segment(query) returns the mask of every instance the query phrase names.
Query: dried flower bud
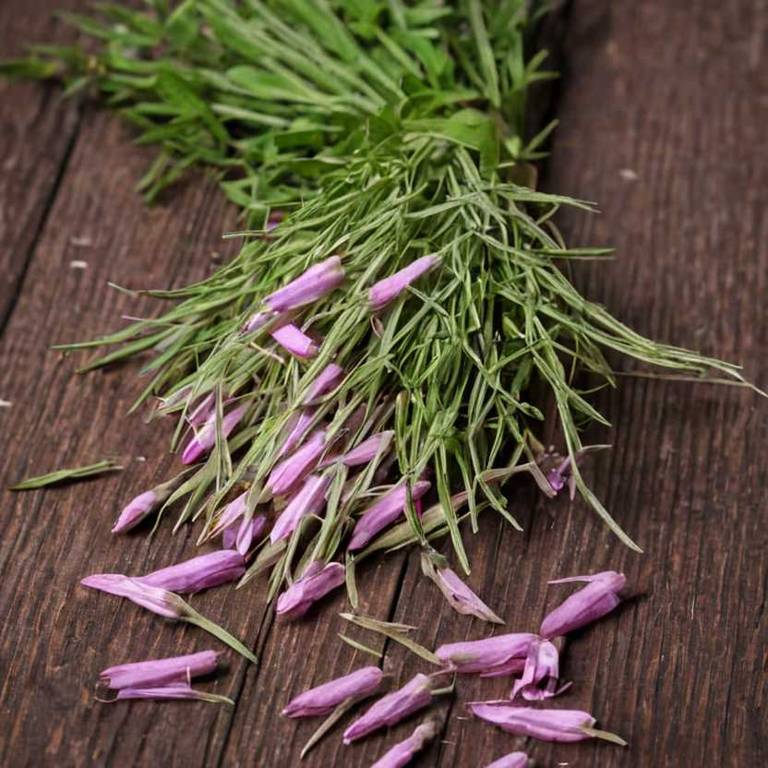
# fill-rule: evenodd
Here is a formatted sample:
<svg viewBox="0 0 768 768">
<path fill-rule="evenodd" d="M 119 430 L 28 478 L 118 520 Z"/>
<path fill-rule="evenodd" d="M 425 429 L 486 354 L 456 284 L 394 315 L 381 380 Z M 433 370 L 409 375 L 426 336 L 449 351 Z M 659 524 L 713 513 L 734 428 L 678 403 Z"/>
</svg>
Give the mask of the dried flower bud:
<svg viewBox="0 0 768 768">
<path fill-rule="evenodd" d="M 140 494 L 130 501 L 128 505 L 122 510 L 112 529 L 112 533 L 123 533 L 135 527 L 162 504 L 164 499 L 159 497 L 158 493 L 154 489 Z"/>
<path fill-rule="evenodd" d="M 80 580 L 82 585 L 118 596 L 124 597 L 141 606 L 159 615 L 172 619 L 180 619 L 184 617 L 186 603 L 174 593 L 162 588 L 156 587 L 143 583 L 138 579 L 132 578 L 119 574 L 96 574 Z"/>
<path fill-rule="evenodd" d="M 343 464 L 349 467 L 353 467 L 370 463 L 379 453 L 381 450 L 385 450 L 390 444 L 394 436 L 394 432 L 390 430 L 374 434 L 346 453 L 340 459 Z"/>
<path fill-rule="evenodd" d="M 265 515 L 258 515 L 249 520 L 244 518 L 238 523 L 232 524 L 223 531 L 222 542 L 224 549 L 234 549 L 244 558 L 250 549 L 252 544 L 265 530 L 267 523 L 267 519 Z"/>
<path fill-rule="evenodd" d="M 509 699 L 514 699 L 521 691 L 524 699 L 531 701 L 541 700 L 559 695 L 569 684 L 557 689 L 559 674 L 559 653 L 557 648 L 549 641 L 537 639 L 530 644 L 522 677 L 516 681 Z"/>
<path fill-rule="evenodd" d="M 239 579 L 245 573 L 245 560 L 238 551 L 230 549 L 224 549 L 208 553 L 165 568 L 160 569 L 137 579 L 145 584 L 183 594 L 189 594 L 197 592 Z"/>
<path fill-rule="evenodd" d="M 318 561 L 314 561 L 306 570 L 300 579 L 296 581 L 278 598 L 276 612 L 285 619 L 292 620 L 302 617 L 314 603 L 330 592 L 343 584 L 345 580 L 345 567 L 339 563 L 330 563 L 324 566 Z"/>
<path fill-rule="evenodd" d="M 517 751 L 504 756 L 494 761 L 485 768 L 528 768 L 531 764 L 527 754 L 523 752 Z"/>
<path fill-rule="evenodd" d="M 277 317 L 277 313 L 270 311 L 258 311 L 250 316 L 247 321 L 243 324 L 241 329 L 243 333 L 251 333 L 267 325 L 269 322 Z"/>
<path fill-rule="evenodd" d="M 115 690 L 126 688 L 153 688 L 176 682 L 187 682 L 192 678 L 209 674 L 216 670 L 219 654 L 211 650 L 207 650 L 197 653 L 160 659 L 128 663 L 109 667 L 101 672 L 100 677 L 102 683 Z"/>
<path fill-rule="evenodd" d="M 404 292 L 413 282 L 425 273 L 433 268 L 441 261 L 437 255 L 427 255 L 416 260 L 394 274 L 375 283 L 369 290 L 368 298 L 371 306 L 374 311 L 381 309 Z"/>
<path fill-rule="evenodd" d="M 396 520 L 403 514 L 407 500 L 407 488 L 405 483 L 401 482 L 381 497 L 362 513 L 356 524 L 348 547 L 351 552 L 361 549 L 373 539 L 378 533 Z M 427 492 L 431 486 L 428 481 L 421 480 L 413 484 L 411 490 L 412 500 L 417 500 Z"/>
<path fill-rule="evenodd" d="M 612 571 L 605 571 L 588 576 L 579 576 L 550 581 L 549 584 L 556 584 L 582 581 L 589 582 L 587 586 L 568 597 L 562 604 L 547 615 L 541 625 L 540 634 L 546 638 L 556 637 L 578 629 L 606 615 L 616 608 L 622 600 L 619 594 L 626 584 L 625 575 Z"/>
<path fill-rule="evenodd" d="M 290 453 L 301 443 L 308 432 L 314 418 L 314 413 L 310 410 L 294 413 L 289 419 L 284 434 L 283 442 L 277 454 L 277 458 L 281 458 Z"/>
<path fill-rule="evenodd" d="M 344 279 L 345 273 L 339 256 L 333 256 L 323 261 L 310 267 L 301 275 L 264 299 L 264 304 L 275 312 L 285 312 L 316 301 L 334 290 Z"/>
<path fill-rule="evenodd" d="M 433 740 L 439 731 L 439 724 L 434 720 L 430 720 L 418 726 L 408 738 L 396 744 L 374 763 L 371 768 L 402 768 L 408 764 L 418 752 L 422 751 L 429 742 Z"/>
<path fill-rule="evenodd" d="M 536 635 L 529 633 L 514 633 L 501 635 L 481 640 L 461 642 L 442 645 L 435 652 L 436 656 L 451 669 L 462 674 L 479 674 L 485 677 L 491 677 L 515 674 L 523 671 L 530 644 L 538 639 Z"/>
<path fill-rule="evenodd" d="M 267 480 L 266 487 L 273 496 L 278 496 L 288 494 L 308 474 L 316 467 L 326 447 L 326 433 L 322 430 L 317 430 L 307 442 L 294 453 L 275 467 L 270 474 Z"/>
<path fill-rule="evenodd" d="M 213 413 L 187 444 L 182 454 L 182 463 L 186 465 L 193 463 L 212 449 L 216 441 L 216 414 Z M 221 430 L 223 437 L 227 438 L 243 417 L 247 409 L 245 404 L 232 409 L 222 417 Z"/>
<path fill-rule="evenodd" d="M 375 703 L 359 718 L 348 727 L 344 733 L 343 740 L 345 744 L 349 744 L 381 728 L 394 725 L 409 715 L 431 704 L 434 684 L 433 679 L 421 673 L 416 675 L 402 688 L 386 695 Z"/>
<path fill-rule="evenodd" d="M 577 710 L 536 709 L 525 707 L 516 707 L 504 701 L 492 701 L 490 702 L 473 702 L 468 705 L 469 710 L 477 717 L 497 725 L 509 732 L 523 736 L 529 736 L 543 741 L 560 742 L 576 742 L 595 737 L 602 738 L 624 745 L 626 743 L 617 736 L 593 728 L 596 721 L 589 713 Z"/>
<path fill-rule="evenodd" d="M 315 342 L 299 328 L 292 323 L 288 323 L 271 331 L 270 334 L 275 341 L 287 351 L 291 354 L 301 359 L 306 359 L 314 357 L 318 353 L 319 349 Z"/>
<path fill-rule="evenodd" d="M 337 387 L 345 374 L 344 369 L 340 366 L 334 363 L 329 363 L 315 379 L 309 388 L 302 402 L 304 406 L 313 405 L 320 401 L 326 395 Z"/>
<path fill-rule="evenodd" d="M 308 717 L 321 716 L 329 713 L 342 703 L 350 701 L 357 701 L 370 695 L 376 691 L 380 685 L 383 678 L 383 672 L 376 666 L 369 666 L 306 691 L 297 696 L 282 710 L 282 715 L 290 717 Z"/>
<path fill-rule="evenodd" d="M 122 688 L 118 692 L 115 700 L 131 700 L 135 699 L 152 700 L 197 700 L 215 703 L 224 703 L 234 707 L 234 702 L 226 697 L 195 690 L 187 682 L 180 682 L 158 687 L 136 688 Z"/>
<path fill-rule="evenodd" d="M 422 553 L 422 570 L 438 587 L 448 602 L 459 614 L 472 615 L 489 622 L 503 624 L 503 620 L 498 616 L 465 584 L 453 570 L 447 567 L 436 567 L 427 553 Z"/>
<path fill-rule="evenodd" d="M 318 515 L 322 510 L 325 504 L 327 490 L 330 484 L 330 479 L 327 475 L 311 476 L 305 480 L 299 492 L 293 497 L 277 519 L 270 534 L 270 541 L 274 543 L 290 535 L 297 527 L 304 517 L 312 515 Z"/>
</svg>

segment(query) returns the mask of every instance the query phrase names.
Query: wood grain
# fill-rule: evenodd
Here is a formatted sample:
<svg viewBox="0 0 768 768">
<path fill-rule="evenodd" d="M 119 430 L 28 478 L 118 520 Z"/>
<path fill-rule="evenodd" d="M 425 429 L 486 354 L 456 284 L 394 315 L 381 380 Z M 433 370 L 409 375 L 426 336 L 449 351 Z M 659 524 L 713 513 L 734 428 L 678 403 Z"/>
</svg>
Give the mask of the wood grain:
<svg viewBox="0 0 768 768">
<path fill-rule="evenodd" d="M 0 341 L 0 396 L 14 405 L 0 411 L 0 430 L 12 439 L 0 458 L 2 485 L 31 471 L 118 455 L 129 463 L 123 475 L 54 491 L 4 496 L 0 530 L 0 717 L 0 763 L 12 765 L 286 766 L 295 764 L 302 745 L 317 724 L 280 719 L 278 709 L 297 691 L 371 661 L 335 638 L 340 630 L 384 651 L 383 665 L 396 686 L 428 666 L 401 648 L 346 625 L 336 614 L 346 606 L 341 595 L 306 620 L 289 626 L 273 621 L 260 585 L 198 596 L 194 605 L 256 647 L 261 661 L 254 668 L 237 661 L 210 688 L 237 697 L 235 711 L 203 704 L 103 706 L 93 701 L 91 685 L 101 667 L 120 661 L 216 646 L 197 631 L 166 625 L 132 606 L 76 587 L 79 577 L 100 570 L 138 572 L 182 558 L 194 548 L 185 535 L 111 540 L 107 531 L 120 501 L 166 474 L 171 465 L 164 428 L 121 416 L 140 387 L 127 367 L 83 378 L 72 377 L 72 362 L 46 350 L 50 343 L 113 329 L 120 314 L 150 312 L 152 306 L 106 289 L 106 279 L 131 286 L 182 284 L 207 272 L 221 232 L 234 223 L 214 186 L 200 176 L 190 179 L 164 205 L 147 211 L 130 188 L 148 159 L 113 118 L 87 110 L 54 194 L 43 185 L 33 149 L 17 138 L 12 156 L 28 158 L 0 189 L 2 206 L 19 186 L 18 173 L 36 173 L 25 207 L 42 228 L 19 252 L 7 236 L 0 237 L 0 263 L 31 255 L 23 284 L 13 283 L 10 319 Z M 614 766 L 761 765 L 768 763 L 765 672 L 766 538 L 768 406 L 745 390 L 623 377 L 620 388 L 596 396 L 615 429 L 588 436 L 616 447 L 587 468 L 594 489 L 647 553 L 634 556 L 609 535 L 581 503 L 545 502 L 525 482 L 510 488 L 510 509 L 526 527 L 521 535 L 487 512 L 479 535 L 464 534 L 474 569 L 469 581 L 508 622 L 502 631 L 535 630 L 542 616 L 561 599 L 567 587 L 546 587 L 547 578 L 610 567 L 625 570 L 637 594 L 612 616 L 569 639 L 562 670 L 574 687 L 555 705 L 587 709 L 631 743 L 627 750 L 604 744 L 548 745 L 521 740 L 466 717 L 465 702 L 506 695 L 510 682 L 459 678 L 456 693 L 433 708 L 445 726 L 441 738 L 415 765 L 478 766 L 521 747 L 542 765 Z M 560 225 L 569 243 L 617 245 L 617 261 L 578 267 L 574 277 L 584 291 L 646 334 L 746 363 L 746 374 L 761 387 L 768 385 L 766 198 L 768 167 L 763 135 L 768 116 L 764 54 L 768 8 L 745 0 L 635 3 L 574 0 L 568 12 L 556 111 L 561 123 L 544 179 L 545 188 L 599 201 L 600 216 L 565 216 Z M 363 613 L 418 625 L 417 639 L 427 646 L 487 634 L 488 626 L 453 613 L 421 573 L 414 553 L 368 564 L 359 578 Z M 368 765 L 419 721 L 415 718 L 385 734 L 345 749 L 334 732 L 305 761 L 306 766 Z M 13 85 L 13 98 L 25 103 L 45 89 Z M 29 19 L 45 19 L 42 3 L 29 9 Z M 93 243 L 73 255 L 72 238 Z M 71 258 L 89 262 L 86 270 L 69 269 Z M 61 153 L 39 163 L 62 167 Z"/>
</svg>

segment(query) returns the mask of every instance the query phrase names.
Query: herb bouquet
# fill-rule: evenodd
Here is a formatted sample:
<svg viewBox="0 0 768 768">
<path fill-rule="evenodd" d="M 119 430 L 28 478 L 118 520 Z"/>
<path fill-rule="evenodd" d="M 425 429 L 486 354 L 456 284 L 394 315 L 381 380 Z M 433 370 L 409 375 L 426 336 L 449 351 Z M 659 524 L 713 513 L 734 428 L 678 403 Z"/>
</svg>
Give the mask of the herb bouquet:
<svg viewBox="0 0 768 768">
<path fill-rule="evenodd" d="M 154 414 L 178 416 L 172 443 L 186 467 L 178 476 L 137 497 L 122 513 L 114 530 L 122 533 L 153 514 L 156 526 L 171 506 L 179 512 L 174 526 L 197 523 L 201 543 L 222 535 L 235 561 L 218 562 L 155 580 L 152 589 L 183 591 L 269 573 L 269 593 L 281 614 L 298 617 L 320 596 L 346 582 L 355 605 L 354 564 L 374 552 L 415 544 L 423 548 L 425 569 L 458 609 L 493 621 L 497 617 L 474 595 L 462 600 L 462 584 L 429 543 L 449 534 L 459 567 L 470 572 L 462 537 L 478 528 L 484 507 L 499 513 L 516 529 L 500 487 L 514 474 L 529 473 L 546 495 L 577 491 L 626 545 L 638 548 L 588 488 L 580 471 L 584 447 L 579 432 L 589 422 L 607 423 L 577 383 L 586 372 L 591 386 L 615 383 L 606 351 L 685 375 L 723 374 L 740 380 L 738 367 L 644 338 L 579 293 L 569 278 L 570 261 L 608 256 L 606 248 L 569 248 L 554 222 L 561 206 L 591 211 L 591 204 L 537 190 L 534 165 L 553 126 L 525 137 L 526 100 L 531 85 L 554 76 L 543 68 L 545 52 L 529 55 L 530 33 L 543 10 L 525 0 L 423 0 L 406 4 L 400 0 L 186 0 L 176 4 L 155 0 L 143 11 L 102 4 L 99 16 L 67 17 L 97 43 L 89 49 L 38 47 L 30 58 L 5 64 L 7 73 L 65 80 L 69 92 L 96 90 L 138 128 L 140 139 L 161 149 L 139 187 L 151 202 L 193 165 L 206 165 L 219 175 L 222 191 L 243 212 L 240 255 L 204 281 L 175 290 L 147 292 L 170 305 L 160 318 L 140 320 L 109 336 L 65 349 L 111 348 L 83 371 L 141 355 L 150 380 L 135 405 L 154 399 Z M 532 382 L 542 383 L 554 400 L 564 455 L 545 451 L 536 438 L 544 429 L 542 412 L 528 399 Z M 157 605 L 130 580 L 91 585 Z"/>
</svg>

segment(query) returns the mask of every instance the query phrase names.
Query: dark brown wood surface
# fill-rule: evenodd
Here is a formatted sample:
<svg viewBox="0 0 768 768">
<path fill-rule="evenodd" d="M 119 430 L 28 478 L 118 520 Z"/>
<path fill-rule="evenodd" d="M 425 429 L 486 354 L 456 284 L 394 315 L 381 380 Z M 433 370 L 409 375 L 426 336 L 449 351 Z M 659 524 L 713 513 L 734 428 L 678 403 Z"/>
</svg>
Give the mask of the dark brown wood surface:
<svg viewBox="0 0 768 768">
<path fill-rule="evenodd" d="M 200 703 L 103 705 L 93 700 L 93 684 L 101 668 L 116 662 L 189 651 L 210 645 L 199 631 L 163 623 L 135 606 L 77 587 L 80 577 L 96 571 L 142 572 L 192 554 L 195 541 L 185 534 L 113 539 L 108 530 L 121 502 L 169 472 L 166 429 L 123 414 L 141 386 L 131 366 L 78 378 L 72 360 L 47 349 L 54 342 L 88 337 L 118 327 L 121 315 L 153 312 L 153 306 L 110 289 L 107 280 L 130 287 L 181 285 L 205 274 L 232 251 L 219 235 L 236 224 L 234 214 L 205 175 L 191 176 L 158 206 L 147 210 L 132 188 L 153 155 L 132 145 L 130 131 L 110 114 L 62 102 L 52 87 L 2 83 L 0 101 L 0 398 L 12 404 L 0 409 L 0 480 L 3 486 L 31 473 L 117 455 L 128 469 L 107 478 L 54 490 L 2 496 L 0 523 L 0 764 L 11 766 L 285 766 L 297 764 L 301 746 L 317 723 L 286 721 L 277 712 L 291 694 L 370 661 L 337 639 L 340 630 L 384 651 L 384 669 L 400 682 L 427 665 L 397 646 L 349 627 L 335 614 L 346 605 L 341 595 L 297 625 L 276 624 L 259 582 L 237 592 L 223 588 L 194 598 L 194 606 L 251 643 L 260 659 L 254 667 L 230 656 L 230 670 L 209 687 L 237 699 L 235 710 Z M 574 688 L 557 704 L 587 709 L 630 742 L 626 749 L 603 744 L 555 745 L 528 743 L 465 716 L 463 702 L 505 695 L 510 682 L 460 679 L 456 693 L 433 708 L 445 726 L 441 738 L 416 764 L 427 766 L 480 766 L 516 748 L 526 748 L 541 766 L 675 767 L 686 765 L 759 766 L 768 764 L 766 722 L 766 544 L 768 403 L 746 390 L 626 377 L 596 399 L 611 419 L 613 451 L 589 465 L 590 481 L 609 508 L 646 551 L 633 555 L 606 532 L 582 503 L 545 502 L 525 483 L 511 489 L 510 508 L 526 527 L 522 536 L 488 514 L 477 536 L 465 535 L 474 570 L 470 582 L 507 621 L 508 631 L 532 629 L 563 594 L 546 579 L 605 568 L 624 569 L 638 595 L 609 618 L 571 638 L 562 668 Z M 554 106 L 561 123 L 544 176 L 546 188 L 599 201 L 602 214 L 564 218 L 561 228 L 571 243 L 616 245 L 617 260 L 577 268 L 579 286 L 642 332 L 743 363 L 751 381 L 768 386 L 768 228 L 764 214 L 768 199 L 766 36 L 768 7 L 748 0 L 630 1 L 575 0 L 565 11 L 564 72 Z M 360 575 L 361 612 L 417 625 L 423 645 L 484 636 L 488 626 L 453 613 L 420 574 L 417 556 L 404 554 L 370 564 Z M 6 0 L 0 8 L 0 54 L 15 53 L 23 40 L 66 39 L 67 32 L 48 15 L 56 7 L 82 7 L 82 1 Z M 412 721 L 347 749 L 332 735 L 305 760 L 307 766 L 366 766 L 414 726 Z"/>
</svg>

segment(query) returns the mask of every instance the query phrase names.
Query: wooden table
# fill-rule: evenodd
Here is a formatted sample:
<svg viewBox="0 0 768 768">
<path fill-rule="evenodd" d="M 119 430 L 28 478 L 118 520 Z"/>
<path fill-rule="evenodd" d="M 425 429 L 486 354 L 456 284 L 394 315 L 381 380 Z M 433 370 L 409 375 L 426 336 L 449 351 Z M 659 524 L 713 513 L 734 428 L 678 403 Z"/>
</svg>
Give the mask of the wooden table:
<svg viewBox="0 0 768 768">
<path fill-rule="evenodd" d="M 0 763 L 9 766 L 291 766 L 316 723 L 287 721 L 276 713 L 291 694 L 367 662 L 337 638 L 344 598 L 331 599 L 312 621 L 277 625 L 259 582 L 237 592 L 224 588 L 193 598 L 197 608 L 250 642 L 260 657 L 255 667 L 230 656 L 230 671 L 211 687 L 238 700 L 235 710 L 203 703 L 102 705 L 93 699 L 98 670 L 113 663 L 209 647 L 201 632 L 164 623 L 133 605 L 78 587 L 80 577 L 100 570 L 138 573 L 191 555 L 195 543 L 189 534 L 112 538 L 108 531 L 121 502 L 169 473 L 168 428 L 123 415 L 142 384 L 131 366 L 83 377 L 73 375 L 74 361 L 47 349 L 52 343 L 91 337 L 121 325 L 120 315 L 156 312 L 153 303 L 111 290 L 107 280 L 129 287 L 178 286 L 206 274 L 233 251 L 219 236 L 237 221 L 210 179 L 192 175 L 159 205 L 147 210 L 132 189 L 153 153 L 131 145 L 131 132 L 106 111 L 62 101 L 55 87 L 1 83 L 0 99 L 0 397 L 12 404 L 0 410 L 2 486 L 23 476 L 114 455 L 126 461 L 127 472 L 56 490 L 4 496 L 0 518 Z M 538 766 L 766 766 L 766 539 L 768 403 L 742 389 L 629 378 L 595 398 L 612 420 L 614 451 L 589 465 L 589 478 L 606 505 L 647 551 L 640 557 L 623 548 L 581 503 L 545 502 L 524 482 L 512 488 L 510 507 L 527 528 L 522 536 L 489 514 L 478 536 L 465 535 L 475 569 L 469 582 L 507 619 L 508 631 L 531 629 L 564 593 L 546 587 L 546 579 L 606 568 L 623 569 L 641 596 L 568 643 L 563 674 L 575 684 L 558 705 L 587 709 L 630 742 L 628 750 L 604 744 L 527 745 Z M 584 290 L 642 332 L 743 363 L 750 380 L 768 386 L 768 262 L 765 37 L 768 17 L 765 5 L 744 0 L 575 1 L 564 11 L 563 72 L 555 106 L 561 125 L 544 172 L 544 187 L 600 202 L 602 215 L 564 218 L 564 234 L 574 244 L 613 244 L 619 249 L 616 262 L 579 266 L 575 277 Z M 379 560 L 361 575 L 362 612 L 416 625 L 423 645 L 483 636 L 488 627 L 454 614 L 421 575 L 415 553 Z M 506 695 L 509 682 L 461 679 L 456 696 L 435 707 L 445 731 L 417 765 L 480 766 L 524 744 L 521 740 L 466 717 L 462 702 Z M 70 38 L 48 13 L 56 7 L 82 7 L 82 1 L 5 0 L 0 11 L 0 52 L 16 53 L 24 41 Z M 414 726 L 413 721 L 348 749 L 333 734 L 305 761 L 306 766 L 366 766 Z M 402 648 L 351 629 L 349 634 L 384 651 L 385 670 L 400 681 L 425 666 Z"/>
</svg>

